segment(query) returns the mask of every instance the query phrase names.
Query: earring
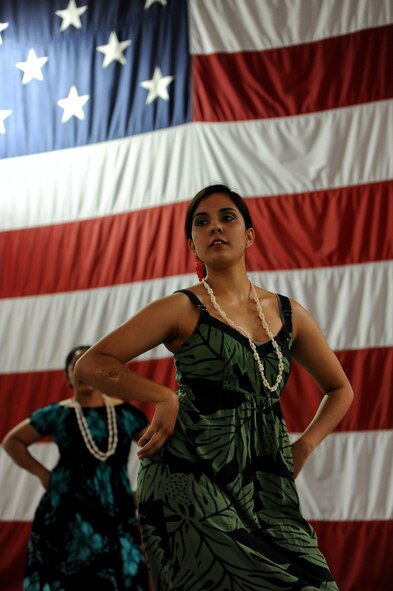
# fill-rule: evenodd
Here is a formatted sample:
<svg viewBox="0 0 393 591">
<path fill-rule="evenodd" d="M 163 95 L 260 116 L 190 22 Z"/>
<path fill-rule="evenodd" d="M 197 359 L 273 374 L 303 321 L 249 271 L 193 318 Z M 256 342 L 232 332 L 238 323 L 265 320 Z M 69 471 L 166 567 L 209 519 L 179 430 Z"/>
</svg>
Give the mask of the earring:
<svg viewBox="0 0 393 591">
<path fill-rule="evenodd" d="M 204 264 L 196 255 L 196 259 L 194 264 L 195 268 L 198 278 L 199 281 L 203 281 L 202 280 L 206 275 L 206 269 Z"/>
</svg>

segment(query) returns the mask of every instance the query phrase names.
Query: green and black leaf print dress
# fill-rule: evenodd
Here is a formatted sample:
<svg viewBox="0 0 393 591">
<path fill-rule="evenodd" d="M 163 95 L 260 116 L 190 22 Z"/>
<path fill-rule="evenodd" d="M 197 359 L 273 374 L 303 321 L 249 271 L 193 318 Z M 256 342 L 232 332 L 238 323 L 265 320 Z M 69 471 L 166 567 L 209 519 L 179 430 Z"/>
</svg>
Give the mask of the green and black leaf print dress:
<svg viewBox="0 0 393 591">
<path fill-rule="evenodd" d="M 180 408 L 174 435 L 156 455 L 142 460 L 138 476 L 139 512 L 145 550 L 155 591 L 310 591 L 314 590 L 337 591 L 337 586 L 318 547 L 314 531 L 301 515 L 293 474 L 293 463 L 290 443 L 277 392 L 265 391 L 247 339 L 223 322 L 211 316 L 192 292 L 182 290 L 200 309 L 199 321 L 190 338 L 176 352 L 174 357 L 179 385 Z M 292 336 L 291 310 L 288 298 L 279 295 L 284 323 L 276 339 L 284 355 L 285 374 L 281 391 L 290 372 Z M 277 357 L 270 342 L 257 346 L 269 383 L 274 383 L 277 375 Z"/>
<path fill-rule="evenodd" d="M 74 408 L 55 403 L 33 413 L 30 419 L 32 425 L 42 436 L 49 435 L 59 447 L 60 459 L 51 474 L 51 486 L 41 499 L 36 511 L 29 542 L 23 591 L 148 591 L 149 587 L 146 567 L 140 543 L 140 537 L 127 469 L 131 440 L 148 424 L 145 415 L 136 407 L 126 402 L 115 406 L 118 429 L 118 442 L 115 453 L 105 461 L 99 461 L 87 450 L 78 427 Z M 105 450 L 108 444 L 106 407 L 82 408 L 95 442 L 100 449 Z"/>
</svg>

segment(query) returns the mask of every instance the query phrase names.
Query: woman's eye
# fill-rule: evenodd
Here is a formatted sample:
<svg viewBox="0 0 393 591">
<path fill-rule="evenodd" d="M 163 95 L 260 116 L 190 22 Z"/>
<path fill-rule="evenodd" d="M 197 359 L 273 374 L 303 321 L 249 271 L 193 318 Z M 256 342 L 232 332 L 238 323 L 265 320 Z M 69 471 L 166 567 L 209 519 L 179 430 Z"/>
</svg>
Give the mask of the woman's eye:
<svg viewBox="0 0 393 591">
<path fill-rule="evenodd" d="M 227 214 L 224 216 L 223 216 L 222 220 L 225 221 L 233 221 L 231 220 L 235 219 L 233 215 Z"/>
<path fill-rule="evenodd" d="M 202 218 L 198 220 L 195 223 L 196 226 L 201 226 L 205 224 L 206 222 L 206 220 Z"/>
</svg>

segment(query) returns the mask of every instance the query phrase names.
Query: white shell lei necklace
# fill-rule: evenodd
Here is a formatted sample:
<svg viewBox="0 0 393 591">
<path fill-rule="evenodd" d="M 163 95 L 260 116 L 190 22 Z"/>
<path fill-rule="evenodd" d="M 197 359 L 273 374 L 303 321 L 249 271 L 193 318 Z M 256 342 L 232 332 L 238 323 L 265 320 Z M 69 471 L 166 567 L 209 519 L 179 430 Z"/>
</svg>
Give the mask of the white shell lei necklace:
<svg viewBox="0 0 393 591">
<path fill-rule="evenodd" d="M 278 389 L 283 377 L 284 364 L 283 363 L 283 356 L 281 350 L 267 324 L 262 307 L 254 286 L 250 280 L 250 285 L 258 313 L 260 319 L 263 327 L 270 338 L 278 358 L 278 372 L 275 383 L 273 386 L 269 384 L 264 373 L 264 368 L 259 355 L 255 344 L 247 331 L 233 322 L 226 314 L 218 304 L 212 289 L 205 279 L 201 280 L 208 293 L 212 304 L 214 308 L 226 322 L 230 326 L 235 329 L 248 339 L 255 360 L 264 386 L 270 391 L 273 392 Z"/>
<path fill-rule="evenodd" d="M 88 451 L 97 459 L 101 461 L 105 461 L 109 457 L 115 453 L 118 441 L 118 435 L 116 415 L 115 407 L 111 402 L 109 397 L 104 394 L 102 396 L 105 404 L 107 415 L 108 437 L 108 448 L 106 452 L 102 452 L 96 445 L 92 436 L 81 406 L 78 401 L 74 399 L 73 403 L 79 428 Z"/>
</svg>

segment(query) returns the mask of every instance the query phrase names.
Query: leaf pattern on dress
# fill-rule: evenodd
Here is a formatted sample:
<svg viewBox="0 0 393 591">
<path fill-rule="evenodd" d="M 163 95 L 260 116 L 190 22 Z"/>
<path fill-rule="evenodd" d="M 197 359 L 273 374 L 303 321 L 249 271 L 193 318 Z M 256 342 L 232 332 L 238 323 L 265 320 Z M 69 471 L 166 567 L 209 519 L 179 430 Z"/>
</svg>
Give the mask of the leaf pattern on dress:
<svg viewBox="0 0 393 591">
<path fill-rule="evenodd" d="M 302 517 L 293 474 L 293 461 L 290 441 L 280 405 L 280 396 L 290 373 L 292 337 L 290 322 L 276 337 L 284 357 L 284 378 L 277 392 L 272 393 L 264 388 L 247 339 L 203 310 L 194 332 L 176 353 L 174 358 L 179 389 L 179 413 L 174 434 L 156 455 L 141 462 L 138 481 L 139 507 L 142 533 L 155 591 L 307 591 L 312 590 L 337 591 L 337 587 L 321 553 L 313 529 Z M 269 342 L 258 347 L 268 381 L 274 384 L 278 371 L 278 360 L 273 345 Z"/>
</svg>

